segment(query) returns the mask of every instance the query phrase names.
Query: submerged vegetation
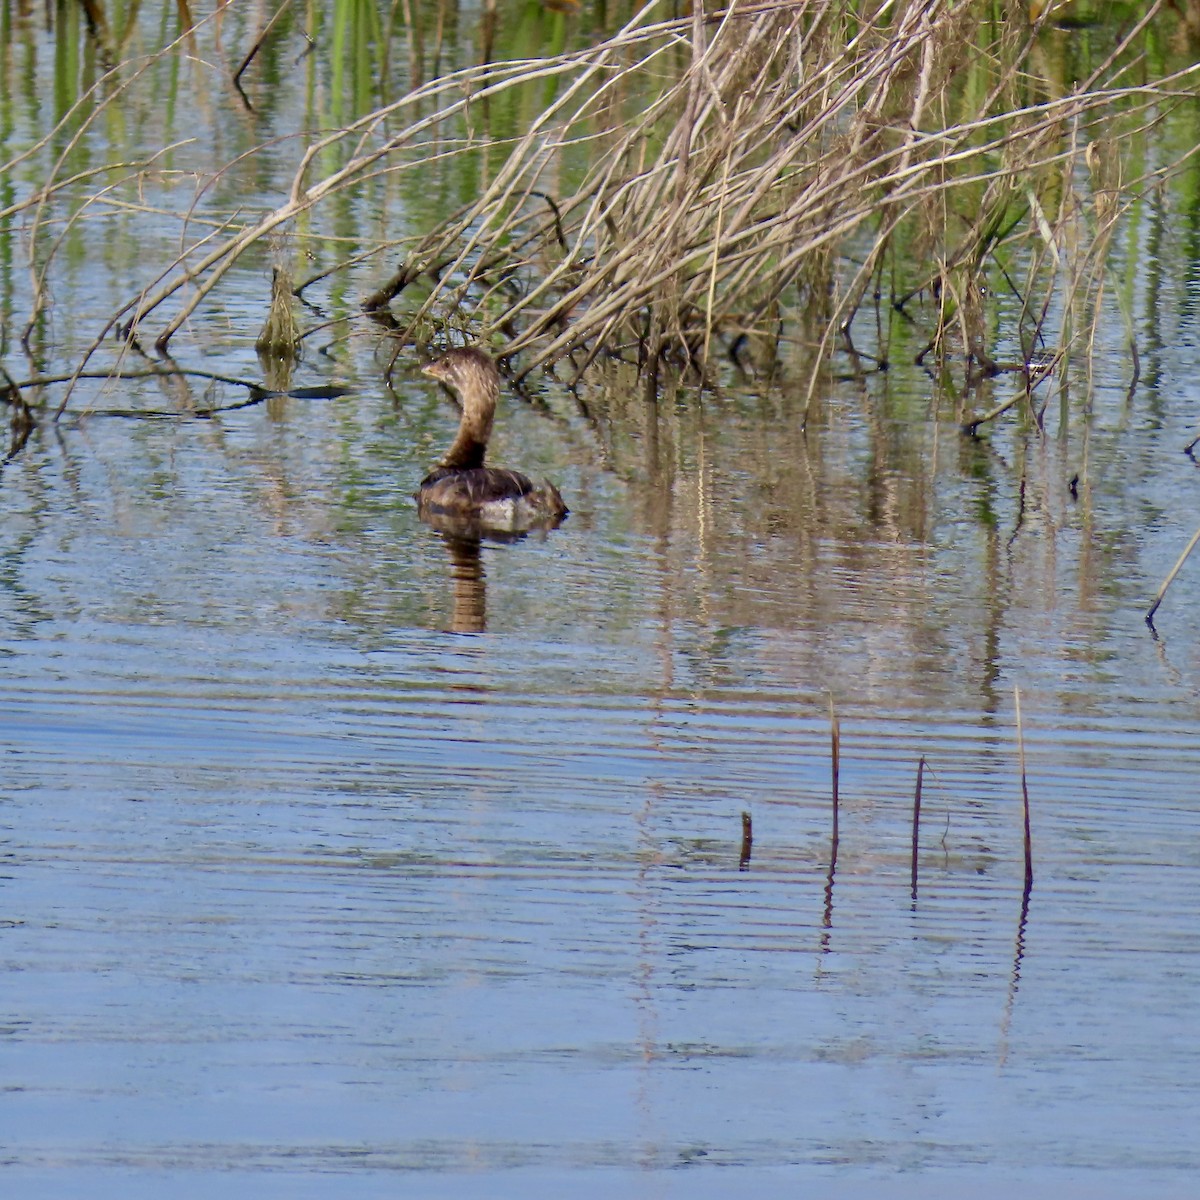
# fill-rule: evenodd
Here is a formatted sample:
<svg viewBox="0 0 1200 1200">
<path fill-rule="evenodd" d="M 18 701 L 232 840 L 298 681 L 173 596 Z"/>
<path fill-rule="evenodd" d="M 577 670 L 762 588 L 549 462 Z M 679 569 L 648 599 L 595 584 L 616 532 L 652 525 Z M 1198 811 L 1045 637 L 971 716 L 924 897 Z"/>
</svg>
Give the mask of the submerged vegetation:
<svg viewBox="0 0 1200 1200">
<path fill-rule="evenodd" d="M 5 349 L 35 346 L 54 295 L 55 272 L 88 222 L 107 212 L 155 226 L 160 259 L 141 250 L 138 290 L 117 299 L 74 365 L 81 375 L 101 349 L 168 351 L 189 318 L 216 302 L 239 261 L 278 261 L 281 235 L 292 248 L 293 272 L 277 265 L 261 347 L 286 358 L 313 332 L 366 313 L 395 353 L 456 330 L 488 342 L 523 374 L 552 365 L 576 382 L 598 358 L 633 360 L 652 383 L 669 362 L 712 380 L 717 350 L 773 373 L 781 342 L 795 347 L 810 403 L 833 357 L 848 352 L 857 373 L 887 366 L 896 320 L 916 328 L 920 355 L 952 368 L 964 398 L 981 379 L 1013 372 L 1014 395 L 985 412 L 964 407 L 963 422 L 973 428 L 1089 358 L 1102 319 L 1120 316 L 1135 376 L 1138 351 L 1131 308 L 1133 253 L 1114 280 L 1108 261 L 1122 222 L 1193 158 L 1197 138 L 1168 132 L 1180 108 L 1193 126 L 1198 72 L 1191 49 L 1200 8 L 1187 2 L 1024 4 L 1011 0 L 780 0 L 588 10 L 576 16 L 487 2 L 479 12 L 478 62 L 445 70 L 444 32 L 471 12 L 452 4 L 306 5 L 280 0 L 231 33 L 242 6 L 218 3 L 199 15 L 181 4 L 161 26 L 159 48 L 139 48 L 136 5 L 83 4 L 84 26 L 60 14 L 59 39 L 81 29 L 95 61 L 95 81 L 38 140 L 6 148 L 3 175 L 11 180 L 31 161 L 44 164 L 41 186 L 7 190 L 0 207 L 7 249 L 19 222 L 30 264 L 29 313 L 6 309 Z M 293 133 L 285 142 L 295 166 L 285 187 L 237 194 L 262 158 L 281 159 L 279 140 L 246 141 L 206 178 L 184 167 L 186 137 L 147 144 L 135 159 L 105 156 L 110 126 L 147 111 L 145 97 L 182 64 L 221 76 L 223 94 L 202 96 L 211 118 L 250 129 L 268 96 L 257 74 L 302 37 L 333 53 L 327 116 L 337 118 L 351 90 L 360 115 Z M 347 235 L 347 201 L 378 195 L 390 220 L 403 210 L 404 226 L 374 239 Z M 319 290 L 340 298 L 300 331 L 280 283 L 288 278 L 302 299 Z M 3 5 L 10 55 L 22 6 Z M 497 26 L 520 11 L 511 43 L 497 38 Z M 175 221 L 173 252 L 161 230 Z"/>
</svg>

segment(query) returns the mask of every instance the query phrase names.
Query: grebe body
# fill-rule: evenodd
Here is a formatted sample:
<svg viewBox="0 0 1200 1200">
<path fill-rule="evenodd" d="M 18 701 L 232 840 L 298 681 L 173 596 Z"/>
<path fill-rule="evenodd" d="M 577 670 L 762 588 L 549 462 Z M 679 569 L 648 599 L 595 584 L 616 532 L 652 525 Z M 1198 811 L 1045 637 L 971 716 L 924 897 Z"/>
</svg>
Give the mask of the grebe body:
<svg viewBox="0 0 1200 1200">
<path fill-rule="evenodd" d="M 500 388 L 500 375 L 493 359 L 477 348 L 455 348 L 422 369 L 424 373 L 450 386 L 458 395 L 462 409 L 458 434 L 443 460 L 423 479 L 415 496 L 420 518 L 440 530 L 453 532 L 454 527 L 517 534 L 534 529 L 550 529 L 559 525 L 569 512 L 556 487 L 547 481 L 537 487 L 524 473 L 484 465 Z"/>
</svg>

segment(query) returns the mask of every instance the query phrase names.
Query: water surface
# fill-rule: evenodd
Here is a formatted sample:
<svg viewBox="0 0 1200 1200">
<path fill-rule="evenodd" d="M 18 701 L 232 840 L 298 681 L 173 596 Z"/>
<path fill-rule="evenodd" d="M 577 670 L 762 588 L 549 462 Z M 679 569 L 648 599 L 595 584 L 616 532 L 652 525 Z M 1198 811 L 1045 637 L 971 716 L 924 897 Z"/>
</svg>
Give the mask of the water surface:
<svg viewBox="0 0 1200 1200">
<path fill-rule="evenodd" d="M 12 1194 L 127 1196 L 771 1195 L 807 1185 L 841 1195 L 1190 1195 L 1200 1112 L 1200 805 L 1200 568 L 1184 568 L 1150 633 L 1142 614 L 1198 520 L 1196 465 L 1182 453 L 1197 414 L 1194 257 L 1137 278 L 1146 361 L 1133 395 L 1117 320 L 1101 352 L 1089 413 L 1051 414 L 1044 433 L 1018 413 L 976 441 L 961 436 L 955 398 L 899 351 L 892 372 L 830 384 L 806 430 L 793 378 L 767 388 L 728 367 L 716 396 L 675 381 L 652 403 L 617 366 L 585 385 L 585 410 L 551 380 L 532 381 L 542 409 L 505 396 L 495 457 L 557 480 L 574 511 L 560 531 L 463 555 L 417 521 L 410 491 L 453 433 L 455 412 L 407 360 L 386 388 L 377 336 L 361 327 L 301 365 L 296 381 L 349 387 L 331 400 L 280 399 L 210 419 L 124 420 L 87 411 L 187 406 L 155 381 L 81 385 L 67 421 L 43 424 L 0 476 L 0 971 L 0 1126 Z M 251 347 L 262 313 L 260 291 L 196 319 L 209 370 L 258 378 Z M 1024 897 L 1015 687 L 1020 689 L 1032 821 L 1034 886 Z M 839 840 L 831 870 L 830 703 L 841 727 Z M 81 270 L 72 311 L 96 321 L 111 280 Z M 926 758 L 917 896 L 910 875 L 912 798 L 919 758 Z"/>
</svg>

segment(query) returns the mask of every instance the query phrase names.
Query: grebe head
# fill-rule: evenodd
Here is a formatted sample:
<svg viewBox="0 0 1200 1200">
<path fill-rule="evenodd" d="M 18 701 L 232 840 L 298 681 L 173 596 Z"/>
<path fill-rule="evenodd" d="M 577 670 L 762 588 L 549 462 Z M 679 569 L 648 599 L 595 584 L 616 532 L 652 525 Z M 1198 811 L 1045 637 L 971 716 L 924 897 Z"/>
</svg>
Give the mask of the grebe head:
<svg viewBox="0 0 1200 1200">
<path fill-rule="evenodd" d="M 474 347 L 454 348 L 422 368 L 424 373 L 446 384 L 458 392 L 465 408 L 490 400 L 493 408 L 498 397 L 500 382 L 499 371 L 493 359 L 486 352 Z"/>
</svg>

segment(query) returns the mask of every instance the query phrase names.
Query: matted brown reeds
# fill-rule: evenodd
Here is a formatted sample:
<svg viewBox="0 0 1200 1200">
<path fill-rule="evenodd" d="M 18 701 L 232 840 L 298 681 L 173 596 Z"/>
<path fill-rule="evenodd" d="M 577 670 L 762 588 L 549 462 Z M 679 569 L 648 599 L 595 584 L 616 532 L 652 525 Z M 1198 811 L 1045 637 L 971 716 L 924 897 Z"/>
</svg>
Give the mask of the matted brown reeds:
<svg viewBox="0 0 1200 1200">
<path fill-rule="evenodd" d="M 304 140 L 286 195 L 274 210 L 244 221 L 207 221 L 122 304 L 98 333 L 79 370 L 113 332 L 164 348 L 246 253 L 343 192 L 408 175 L 425 178 L 465 159 L 480 182 L 478 195 L 435 224 L 374 248 L 380 273 L 363 306 L 402 347 L 447 324 L 488 340 L 523 373 L 570 359 L 575 378 L 600 354 L 634 356 L 652 375 L 665 358 L 704 368 L 717 341 L 732 349 L 746 336 L 774 336 L 790 316 L 808 349 L 810 399 L 832 348 L 852 331 L 859 308 L 883 290 L 905 312 L 921 298 L 932 349 L 956 348 L 966 365 L 964 381 L 1011 369 L 1018 381 L 1011 399 L 968 421 L 972 427 L 1029 398 L 1033 386 L 1091 349 L 1104 296 L 1106 255 L 1116 223 L 1139 195 L 1193 152 L 1129 166 L 1118 146 L 1194 97 L 1198 65 L 1150 79 L 1137 53 L 1162 0 L 1120 30 L 1111 52 L 1082 79 L 1068 82 L 1038 60 L 1040 23 L 1022 3 L 966 4 L 943 0 L 735 0 L 723 7 L 697 1 L 684 19 L 661 20 L 667 5 L 647 3 L 616 32 L 583 49 L 536 59 L 479 63 L 431 80 L 340 128 Z M 977 302 L 990 274 L 1003 276 L 1019 300 L 1020 361 L 997 362 Z M 542 96 L 519 122 L 493 119 L 502 103 Z M 40 214 L 64 182 L 53 177 L 32 203 Z M 361 253 L 321 269 L 320 278 L 361 265 Z M 185 232 L 201 222 L 200 199 L 180 214 Z M 405 292 L 416 279 L 423 291 L 409 304 Z"/>
<path fill-rule="evenodd" d="M 852 320 L 884 264 L 901 253 L 916 284 L 905 292 L 937 297 L 931 346 L 958 334 L 971 370 L 993 373 L 1008 365 L 1024 376 L 1014 399 L 971 423 L 997 416 L 1094 338 L 1107 248 L 1118 217 L 1149 176 L 1122 179 L 1115 134 L 1161 118 L 1164 103 L 1187 95 L 1195 68 L 1145 87 L 1120 86 L 1122 62 L 1160 6 L 1152 4 L 1087 80 L 1064 94 L 1025 73 L 1036 31 L 1015 6 L 1006 23 L 968 14 L 991 9 L 931 1 L 854 6 L 798 0 L 780 4 L 737 3 L 680 21 L 650 24 L 651 5 L 613 38 L 584 54 L 530 67 L 531 74 L 562 70 L 570 80 L 508 155 L 478 200 L 427 234 L 366 303 L 373 312 L 389 305 L 419 276 L 433 280 L 428 295 L 398 320 L 401 336 L 417 336 L 423 323 L 452 312 L 484 334 L 503 334 L 507 356 L 523 353 L 523 373 L 573 355 L 576 377 L 600 354 L 632 350 L 652 370 L 664 355 L 703 366 L 717 331 L 730 339 L 775 328 L 787 300 L 807 311 L 817 366 Z M 1027 242 L 1026 277 L 1020 282 L 1025 352 L 1016 364 L 998 364 L 972 325 L 972 301 L 997 246 Z M 555 190 L 564 154 L 588 151 L 589 165 L 573 191 Z M 973 57 L 992 61 L 978 76 L 983 92 L 969 101 L 955 86 L 955 73 Z M 619 98 L 657 75 L 667 80 L 632 120 Z M 488 81 L 481 97 L 521 80 Z M 471 146 L 445 144 L 446 156 L 471 152 Z"/>
</svg>

